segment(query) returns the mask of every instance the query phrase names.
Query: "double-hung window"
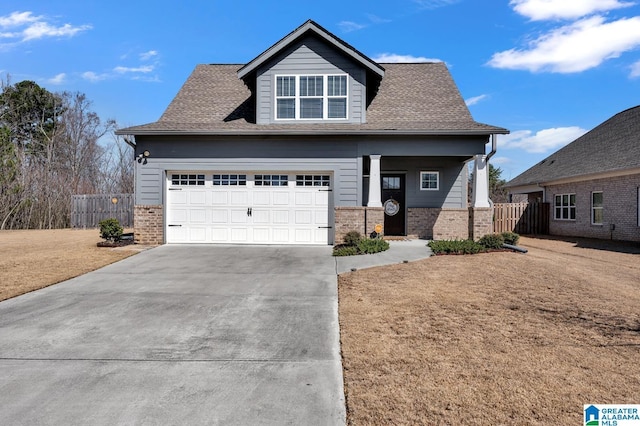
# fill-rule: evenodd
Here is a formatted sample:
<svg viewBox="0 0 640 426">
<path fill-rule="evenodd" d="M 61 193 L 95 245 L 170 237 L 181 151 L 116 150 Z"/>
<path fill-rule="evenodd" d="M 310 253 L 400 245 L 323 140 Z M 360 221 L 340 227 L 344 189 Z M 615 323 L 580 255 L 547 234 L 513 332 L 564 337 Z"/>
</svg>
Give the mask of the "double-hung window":
<svg viewBox="0 0 640 426">
<path fill-rule="evenodd" d="M 348 92 L 346 75 L 293 75 L 291 76 L 276 76 L 276 97 L 276 120 L 314 120 L 347 119 Z"/>
<path fill-rule="evenodd" d="M 576 194 L 557 194 L 554 198 L 554 219 L 559 220 L 576 220 Z"/>
<path fill-rule="evenodd" d="M 591 223 L 594 225 L 602 225 L 604 217 L 603 214 L 603 192 L 599 191 L 592 192 L 591 215 Z"/>
<path fill-rule="evenodd" d="M 430 190 L 435 191 L 439 190 L 439 172 L 435 171 L 420 171 L 420 190 Z"/>
</svg>

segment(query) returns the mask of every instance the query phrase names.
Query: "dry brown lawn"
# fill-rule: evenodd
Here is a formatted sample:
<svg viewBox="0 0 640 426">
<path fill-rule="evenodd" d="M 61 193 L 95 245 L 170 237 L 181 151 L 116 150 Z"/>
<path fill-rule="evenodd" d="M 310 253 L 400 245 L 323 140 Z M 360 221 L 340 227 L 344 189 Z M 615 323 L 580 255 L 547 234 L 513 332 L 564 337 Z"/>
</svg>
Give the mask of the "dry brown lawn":
<svg viewBox="0 0 640 426">
<path fill-rule="evenodd" d="M 582 424 L 583 404 L 593 403 L 638 404 L 640 392 L 640 245 L 621 245 L 585 240 L 572 241 L 522 238 L 519 244 L 529 249 L 528 255 L 507 252 L 460 256 L 439 256 L 421 261 L 348 273 L 339 277 L 339 308 L 348 420 L 351 425 L 388 424 L 501 424 L 516 425 L 539 424 Z"/>
<path fill-rule="evenodd" d="M 101 241 L 98 229 L 82 230 L 60 229 L 62 230 L 34 230 L 0 231 L 0 301 L 63 281 L 83 274 L 132 255 L 137 252 L 137 246 L 129 246 L 117 249 L 109 248 L 99 248 L 95 245 Z"/>
</svg>

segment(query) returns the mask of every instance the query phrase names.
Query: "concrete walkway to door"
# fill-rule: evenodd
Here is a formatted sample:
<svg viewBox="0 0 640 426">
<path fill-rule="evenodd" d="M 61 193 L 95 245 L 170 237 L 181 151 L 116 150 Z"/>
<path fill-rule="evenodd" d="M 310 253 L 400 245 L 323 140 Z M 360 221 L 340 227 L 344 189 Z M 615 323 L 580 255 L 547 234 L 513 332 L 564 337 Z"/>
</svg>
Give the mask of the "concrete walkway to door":
<svg viewBox="0 0 640 426">
<path fill-rule="evenodd" d="M 332 425 L 345 423 L 345 416 L 337 309 L 336 263 L 329 247 L 160 246 L 75 279 L 0 303 L 0 424 L 23 425 L 130 424 L 223 425 L 296 424 Z"/>
</svg>

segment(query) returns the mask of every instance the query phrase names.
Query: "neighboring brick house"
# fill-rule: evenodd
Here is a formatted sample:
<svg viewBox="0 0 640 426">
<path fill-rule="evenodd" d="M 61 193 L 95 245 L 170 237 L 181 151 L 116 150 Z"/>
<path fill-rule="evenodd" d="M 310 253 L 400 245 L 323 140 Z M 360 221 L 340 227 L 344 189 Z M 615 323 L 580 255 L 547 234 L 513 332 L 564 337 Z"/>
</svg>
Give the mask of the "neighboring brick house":
<svg viewBox="0 0 640 426">
<path fill-rule="evenodd" d="M 529 201 L 545 201 L 550 203 L 550 223 L 549 230 L 551 235 L 574 236 L 633 241 L 640 241 L 640 105 L 619 113 L 507 183 L 510 194 L 529 194 Z"/>
<path fill-rule="evenodd" d="M 339 243 L 346 232 L 355 230 L 368 234 L 381 224 L 385 235 L 413 235 L 430 238 L 461 238 L 478 237 L 491 232 L 491 205 L 488 195 L 486 145 L 490 142 L 495 153 L 495 136 L 509 131 L 474 121 L 444 63 L 378 64 L 312 21 L 308 21 L 246 64 L 198 65 L 157 122 L 119 130 L 136 149 L 135 235 L 139 242 L 151 244 L 176 243 L 323 244 Z M 467 202 L 467 162 L 475 159 L 474 201 L 470 207 Z"/>
</svg>

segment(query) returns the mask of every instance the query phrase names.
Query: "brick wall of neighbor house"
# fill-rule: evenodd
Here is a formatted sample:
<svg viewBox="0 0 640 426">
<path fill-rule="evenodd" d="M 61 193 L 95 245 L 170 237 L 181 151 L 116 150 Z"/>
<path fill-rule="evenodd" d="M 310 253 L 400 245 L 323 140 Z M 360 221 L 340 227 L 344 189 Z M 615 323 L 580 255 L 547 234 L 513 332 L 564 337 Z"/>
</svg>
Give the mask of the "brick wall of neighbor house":
<svg viewBox="0 0 640 426">
<path fill-rule="evenodd" d="M 547 188 L 547 199 L 551 205 L 549 230 L 551 235 L 571 236 L 632 241 L 640 241 L 640 228 L 638 224 L 638 187 L 640 187 L 640 174 L 624 176 L 551 186 Z M 576 220 L 572 221 L 554 219 L 554 194 L 576 193 Z M 603 191 L 603 211 L 604 219 L 602 225 L 591 225 L 591 195 L 592 191 Z M 615 229 L 611 231 L 611 225 L 615 225 Z"/>
<path fill-rule="evenodd" d="M 164 241 L 163 212 L 163 205 L 134 205 L 134 234 L 135 242 L 139 244 L 150 245 L 162 245 Z"/>
<path fill-rule="evenodd" d="M 415 208 L 414 208 L 408 208 L 407 227 L 407 231 L 408 235 L 414 235 L 420 238 L 440 240 L 457 239 L 467 239 L 469 235 L 469 213 L 468 209 Z"/>
<path fill-rule="evenodd" d="M 343 243 L 345 234 L 351 231 L 356 231 L 363 235 L 368 235 L 374 232 L 376 224 L 382 224 L 384 234 L 384 209 L 376 207 L 335 207 L 335 244 L 339 244 Z M 366 216 L 366 225 L 365 223 Z"/>
<path fill-rule="evenodd" d="M 472 239 L 477 240 L 486 235 L 493 233 L 493 208 L 474 208 L 470 207 L 468 212 L 469 216 L 469 237 Z"/>
</svg>

